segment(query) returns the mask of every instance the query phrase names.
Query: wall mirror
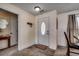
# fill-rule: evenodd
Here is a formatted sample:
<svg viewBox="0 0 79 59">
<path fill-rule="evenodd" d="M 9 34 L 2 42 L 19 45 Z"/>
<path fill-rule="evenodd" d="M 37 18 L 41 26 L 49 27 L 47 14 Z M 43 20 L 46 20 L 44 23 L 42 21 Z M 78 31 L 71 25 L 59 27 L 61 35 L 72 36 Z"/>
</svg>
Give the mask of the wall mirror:
<svg viewBox="0 0 79 59">
<path fill-rule="evenodd" d="M 5 19 L 0 19 L 0 30 L 6 29 L 8 24 L 8 21 Z"/>
</svg>

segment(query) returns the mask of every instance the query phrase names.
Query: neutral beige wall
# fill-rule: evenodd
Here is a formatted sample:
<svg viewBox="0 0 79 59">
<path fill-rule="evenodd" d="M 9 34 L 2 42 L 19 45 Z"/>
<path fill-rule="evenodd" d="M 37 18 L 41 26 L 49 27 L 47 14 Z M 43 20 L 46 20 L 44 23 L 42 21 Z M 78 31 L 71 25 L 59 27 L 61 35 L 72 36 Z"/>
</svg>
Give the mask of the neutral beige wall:
<svg viewBox="0 0 79 59">
<path fill-rule="evenodd" d="M 35 42 L 35 16 L 32 15 L 27 12 L 26 12 L 23 10 L 13 5 L 9 4 L 0 4 L 0 8 L 2 8 L 11 12 L 18 14 L 18 50 L 21 50 L 30 46 L 34 44 Z M 31 29 L 27 24 L 27 22 L 32 22 L 33 23 L 33 27 Z M 30 36 L 29 37 L 29 35 L 30 35 Z"/>
<path fill-rule="evenodd" d="M 49 17 L 49 34 L 50 32 L 49 37 L 49 48 L 56 50 L 57 46 L 57 39 L 56 34 L 57 36 L 56 29 L 56 21 L 57 13 L 54 9 L 54 11 L 48 12 L 43 14 L 36 17 L 37 20 L 36 25 L 38 25 L 38 20 L 41 18 L 45 17 Z M 36 41 L 34 42 L 38 43 L 38 35 L 37 37 L 38 32 L 36 32 Z M 38 29 L 38 27 L 36 26 L 37 31 Z"/>
<path fill-rule="evenodd" d="M 58 15 L 58 45 L 61 46 L 66 46 L 66 40 L 64 34 L 64 30 L 66 33 L 67 29 L 68 19 L 68 15 L 73 14 L 78 14 L 79 12 L 79 10 L 74 10 L 76 11 L 66 12 L 68 13 L 63 13 Z"/>
</svg>

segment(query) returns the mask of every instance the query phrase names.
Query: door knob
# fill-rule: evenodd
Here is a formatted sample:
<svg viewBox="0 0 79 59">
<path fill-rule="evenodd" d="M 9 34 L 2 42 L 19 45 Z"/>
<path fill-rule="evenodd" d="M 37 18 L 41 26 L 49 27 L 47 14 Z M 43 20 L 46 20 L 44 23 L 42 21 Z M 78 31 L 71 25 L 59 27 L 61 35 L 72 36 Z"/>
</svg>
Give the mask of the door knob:
<svg viewBox="0 0 79 59">
<path fill-rule="evenodd" d="M 49 35 L 49 31 L 47 31 L 47 35 Z"/>
<path fill-rule="evenodd" d="M 10 34 L 12 34 L 11 32 Z"/>
</svg>

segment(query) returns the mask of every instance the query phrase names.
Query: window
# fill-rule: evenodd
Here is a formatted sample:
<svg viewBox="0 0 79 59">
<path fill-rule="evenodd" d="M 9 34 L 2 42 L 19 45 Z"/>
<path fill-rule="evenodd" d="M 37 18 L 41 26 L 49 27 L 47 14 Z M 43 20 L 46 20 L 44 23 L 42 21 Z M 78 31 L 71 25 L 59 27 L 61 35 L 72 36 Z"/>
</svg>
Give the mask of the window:
<svg viewBox="0 0 79 59">
<path fill-rule="evenodd" d="M 45 23 L 43 22 L 42 21 L 41 28 L 41 34 L 44 35 L 45 35 L 46 27 Z"/>
</svg>

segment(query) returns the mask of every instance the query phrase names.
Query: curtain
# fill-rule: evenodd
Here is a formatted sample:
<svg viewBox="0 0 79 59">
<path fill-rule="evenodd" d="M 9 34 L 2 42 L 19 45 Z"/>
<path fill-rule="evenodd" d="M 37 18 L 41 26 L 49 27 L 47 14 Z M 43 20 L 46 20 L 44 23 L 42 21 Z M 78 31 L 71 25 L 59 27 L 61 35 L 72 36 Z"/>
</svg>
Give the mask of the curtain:
<svg viewBox="0 0 79 59">
<path fill-rule="evenodd" d="M 74 39 L 73 35 L 75 34 L 76 30 L 76 25 L 75 14 L 71 15 L 69 15 L 68 20 L 68 24 L 67 28 L 68 26 L 67 30 L 68 36 L 70 43 L 74 43 Z"/>
</svg>

